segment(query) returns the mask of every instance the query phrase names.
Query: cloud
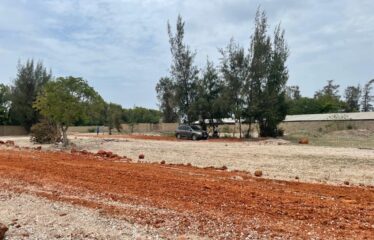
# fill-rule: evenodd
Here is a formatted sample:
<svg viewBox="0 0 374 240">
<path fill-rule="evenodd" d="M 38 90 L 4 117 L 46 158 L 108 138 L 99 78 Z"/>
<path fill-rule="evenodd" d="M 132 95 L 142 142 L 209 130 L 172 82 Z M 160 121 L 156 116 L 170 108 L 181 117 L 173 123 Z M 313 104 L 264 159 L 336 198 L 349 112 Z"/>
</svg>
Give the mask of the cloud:
<svg viewBox="0 0 374 240">
<path fill-rule="evenodd" d="M 167 20 L 174 26 L 177 15 L 181 14 L 186 22 L 186 42 L 197 51 L 196 62 L 201 68 L 209 55 L 217 64 L 219 56 L 217 49 L 225 46 L 232 36 L 247 49 L 253 28 L 253 18 L 259 4 L 267 13 L 271 27 L 280 22 L 285 29 L 291 53 L 288 63 L 290 72 L 289 84 L 299 84 L 303 93 L 310 96 L 323 85 L 325 80 L 333 78 L 343 86 L 361 83 L 373 78 L 372 61 L 374 29 L 374 16 L 370 13 L 374 6 L 374 2 L 369 0 L 356 1 L 348 0 L 316 1 L 280 0 L 234 0 L 230 1 L 220 0 L 211 1 L 205 0 L 62 0 L 36 0 L 32 1 L 4 0 L 0 3 L 0 62 L 2 69 L 0 76 L 2 81 L 8 83 L 15 77 L 17 60 L 30 58 L 41 59 L 58 76 L 72 75 L 84 77 L 95 87 L 106 100 L 119 103 L 127 107 L 138 105 L 156 108 L 157 102 L 154 88 L 159 78 L 168 74 L 170 63 L 170 55 L 166 27 Z"/>
</svg>

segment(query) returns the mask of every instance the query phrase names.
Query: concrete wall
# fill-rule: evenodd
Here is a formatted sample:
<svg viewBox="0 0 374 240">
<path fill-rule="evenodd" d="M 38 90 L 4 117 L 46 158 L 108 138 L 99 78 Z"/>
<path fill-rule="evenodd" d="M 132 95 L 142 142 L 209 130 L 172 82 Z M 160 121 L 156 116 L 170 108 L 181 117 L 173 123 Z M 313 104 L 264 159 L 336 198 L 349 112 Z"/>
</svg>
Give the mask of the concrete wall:
<svg viewBox="0 0 374 240">
<path fill-rule="evenodd" d="M 23 127 L 19 126 L 2 126 L 4 125 L 0 126 L 0 136 L 18 136 L 27 135 L 27 133 L 25 129 Z"/>
<path fill-rule="evenodd" d="M 302 132 L 329 131 L 342 130 L 351 128 L 356 129 L 363 129 L 374 130 L 374 120 L 350 120 L 344 121 L 341 120 L 337 121 L 321 121 L 287 122 L 283 122 L 280 124 L 280 128 L 284 129 L 285 133 Z M 178 123 L 166 123 L 154 124 L 143 123 L 131 125 L 127 124 L 122 124 L 123 130 L 126 133 L 132 133 L 130 132 L 138 133 L 161 132 L 174 132 L 178 125 Z M 225 124 L 219 126 L 219 132 L 224 133 L 239 133 L 239 124 Z M 96 132 L 96 126 L 80 126 L 76 127 L 70 127 L 68 131 L 71 133 L 73 132 L 80 133 L 85 133 L 89 132 L 89 129 L 95 129 Z M 251 132 L 257 132 L 258 128 L 257 124 L 251 124 Z M 246 133 L 248 128 L 248 124 L 242 124 L 242 132 Z M 100 132 L 104 131 L 108 132 L 107 127 L 101 127 Z"/>
<path fill-rule="evenodd" d="M 374 130 L 374 120 L 341 120 L 337 121 L 313 121 L 301 122 L 303 121 L 297 122 L 281 122 L 280 127 L 284 129 L 285 133 L 304 132 L 327 131 L 346 130 L 351 128 L 356 129 L 363 129 Z"/>
</svg>

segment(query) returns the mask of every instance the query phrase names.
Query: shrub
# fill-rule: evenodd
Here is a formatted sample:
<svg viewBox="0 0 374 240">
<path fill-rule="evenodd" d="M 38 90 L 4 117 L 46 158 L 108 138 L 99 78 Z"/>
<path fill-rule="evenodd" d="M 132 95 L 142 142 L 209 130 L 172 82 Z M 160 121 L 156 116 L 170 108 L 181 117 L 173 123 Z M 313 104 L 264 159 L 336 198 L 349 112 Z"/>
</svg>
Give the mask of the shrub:
<svg viewBox="0 0 374 240">
<path fill-rule="evenodd" d="M 96 128 L 88 128 L 88 133 L 95 133 L 96 132 Z"/>
<path fill-rule="evenodd" d="M 42 120 L 40 123 L 34 124 L 31 128 L 31 141 L 37 143 L 45 144 L 46 143 L 55 143 L 61 141 L 61 134 L 57 127 L 57 125 L 46 120 Z"/>
</svg>

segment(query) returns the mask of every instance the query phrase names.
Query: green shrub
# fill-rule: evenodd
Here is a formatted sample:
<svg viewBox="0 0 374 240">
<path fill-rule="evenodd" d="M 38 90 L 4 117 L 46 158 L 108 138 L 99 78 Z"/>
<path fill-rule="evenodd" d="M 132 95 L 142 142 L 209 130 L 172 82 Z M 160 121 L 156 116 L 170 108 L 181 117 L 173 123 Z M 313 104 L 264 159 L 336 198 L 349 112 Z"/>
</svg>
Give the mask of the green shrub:
<svg viewBox="0 0 374 240">
<path fill-rule="evenodd" d="M 42 120 L 40 123 L 34 124 L 31 128 L 31 141 L 37 143 L 44 144 L 51 143 L 55 143 L 61 141 L 61 134 L 56 124 L 54 124 L 46 120 Z"/>
</svg>

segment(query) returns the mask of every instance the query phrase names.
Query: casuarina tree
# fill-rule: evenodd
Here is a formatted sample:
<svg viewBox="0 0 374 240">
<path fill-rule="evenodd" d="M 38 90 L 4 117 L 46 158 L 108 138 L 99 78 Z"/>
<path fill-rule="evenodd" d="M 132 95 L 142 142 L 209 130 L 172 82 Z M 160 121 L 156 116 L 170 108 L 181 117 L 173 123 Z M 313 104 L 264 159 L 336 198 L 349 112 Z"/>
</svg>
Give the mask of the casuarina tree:
<svg viewBox="0 0 374 240">
<path fill-rule="evenodd" d="M 52 76 L 51 72 L 48 72 L 41 62 L 35 64 L 33 60 L 29 60 L 23 65 L 19 63 L 17 71 L 17 76 L 14 82 L 14 85 L 11 89 L 11 100 L 12 102 L 10 112 L 10 116 L 15 122 L 24 126 L 27 131 L 29 131 L 32 125 L 38 122 L 39 118 L 39 114 L 33 107 L 33 103 L 43 87 L 47 82 L 51 80 Z"/>
<path fill-rule="evenodd" d="M 184 42 L 184 26 L 185 24 L 180 16 L 178 16 L 176 27 L 176 31 L 174 35 L 168 22 L 168 29 L 170 48 L 172 56 L 172 63 L 170 71 L 172 80 L 175 87 L 175 96 L 178 113 L 181 119 L 185 122 L 191 123 L 197 116 L 193 116 L 191 109 L 196 97 L 196 84 L 198 77 L 198 68 L 194 64 L 195 53 L 191 51 L 189 47 Z"/>
</svg>

